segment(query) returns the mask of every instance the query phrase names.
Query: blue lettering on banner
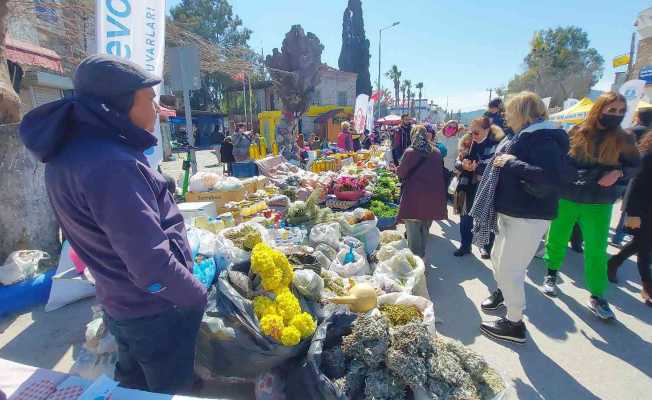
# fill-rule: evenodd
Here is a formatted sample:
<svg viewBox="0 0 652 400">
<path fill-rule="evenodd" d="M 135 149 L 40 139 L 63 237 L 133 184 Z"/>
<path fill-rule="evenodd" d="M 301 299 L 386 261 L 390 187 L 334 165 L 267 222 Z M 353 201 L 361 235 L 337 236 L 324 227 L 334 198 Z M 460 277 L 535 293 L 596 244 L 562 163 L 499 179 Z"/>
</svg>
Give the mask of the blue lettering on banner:
<svg viewBox="0 0 652 400">
<path fill-rule="evenodd" d="M 156 22 L 156 9 L 150 7 L 146 7 L 145 18 L 146 20 L 144 24 L 146 28 L 145 31 L 145 69 L 150 72 L 155 72 L 156 50 L 156 33 L 157 29 Z"/>
<path fill-rule="evenodd" d="M 132 56 L 132 51 L 130 45 L 123 42 L 121 39 L 131 35 L 131 31 L 120 19 L 127 19 L 131 15 L 132 9 L 130 0 L 105 0 L 105 5 L 109 13 L 106 18 L 112 28 L 106 32 L 106 37 L 110 39 L 106 45 L 106 53 L 129 60 Z"/>
<path fill-rule="evenodd" d="M 646 66 L 645 66 L 640 69 L 639 78 L 642 80 L 646 81 L 647 84 L 652 84 L 652 65 L 648 65 Z"/>
</svg>

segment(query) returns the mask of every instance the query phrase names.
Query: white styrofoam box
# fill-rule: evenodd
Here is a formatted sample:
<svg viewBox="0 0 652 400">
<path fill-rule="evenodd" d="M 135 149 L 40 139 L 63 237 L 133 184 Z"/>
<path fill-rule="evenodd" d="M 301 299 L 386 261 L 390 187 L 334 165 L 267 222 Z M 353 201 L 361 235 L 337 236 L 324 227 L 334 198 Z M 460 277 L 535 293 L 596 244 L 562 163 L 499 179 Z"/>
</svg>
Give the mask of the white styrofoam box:
<svg viewBox="0 0 652 400">
<path fill-rule="evenodd" d="M 189 223 L 192 222 L 192 219 L 200 216 L 211 217 L 217 217 L 217 212 L 216 207 L 214 202 L 210 201 L 211 202 L 188 202 L 179 204 L 178 206 L 183 217 L 185 221 Z"/>
</svg>

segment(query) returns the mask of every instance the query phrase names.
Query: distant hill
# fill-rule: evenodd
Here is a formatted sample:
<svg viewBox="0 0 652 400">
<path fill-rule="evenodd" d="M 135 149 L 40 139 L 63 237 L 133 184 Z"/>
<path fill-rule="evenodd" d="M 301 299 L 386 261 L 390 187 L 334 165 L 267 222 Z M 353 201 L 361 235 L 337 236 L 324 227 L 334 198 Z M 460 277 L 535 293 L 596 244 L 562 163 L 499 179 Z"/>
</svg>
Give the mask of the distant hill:
<svg viewBox="0 0 652 400">
<path fill-rule="evenodd" d="M 466 125 L 467 125 L 474 119 L 479 117 L 483 115 L 486 110 L 485 109 L 482 109 L 478 110 L 466 112 L 461 113 L 461 122 Z"/>
</svg>

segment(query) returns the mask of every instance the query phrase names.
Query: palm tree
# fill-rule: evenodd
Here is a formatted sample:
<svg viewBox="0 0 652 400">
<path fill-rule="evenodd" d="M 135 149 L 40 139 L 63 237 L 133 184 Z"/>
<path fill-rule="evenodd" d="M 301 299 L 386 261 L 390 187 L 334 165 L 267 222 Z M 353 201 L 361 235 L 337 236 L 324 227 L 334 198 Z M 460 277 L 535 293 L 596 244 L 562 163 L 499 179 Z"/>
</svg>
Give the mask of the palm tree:
<svg viewBox="0 0 652 400">
<path fill-rule="evenodd" d="M 503 99 L 507 92 L 508 91 L 504 88 L 506 87 L 498 87 L 494 89 L 494 91 L 497 97 Z"/>
<path fill-rule="evenodd" d="M 401 78 L 402 72 L 398 69 L 397 65 L 393 65 L 391 69 L 386 73 L 386 77 L 393 81 L 395 96 L 395 106 L 398 107 L 399 105 L 399 93 L 401 82 Z"/>
<path fill-rule="evenodd" d="M 407 106 L 408 112 L 411 116 L 411 101 L 413 93 L 412 92 L 412 84 L 411 80 L 405 80 L 404 83 L 406 85 L 407 95 Z"/>
<path fill-rule="evenodd" d="M 422 90 L 424 86 L 423 82 L 418 82 L 415 87 L 418 89 L 418 101 L 419 99 L 418 106 L 418 120 L 420 123 L 421 119 L 421 114 L 420 116 L 421 110 Z"/>
<path fill-rule="evenodd" d="M 400 87 L 402 94 L 402 100 L 401 104 L 402 112 L 405 107 L 406 96 L 407 86 L 407 82 L 410 82 L 406 80 L 405 80 L 401 83 L 401 87 Z"/>
</svg>

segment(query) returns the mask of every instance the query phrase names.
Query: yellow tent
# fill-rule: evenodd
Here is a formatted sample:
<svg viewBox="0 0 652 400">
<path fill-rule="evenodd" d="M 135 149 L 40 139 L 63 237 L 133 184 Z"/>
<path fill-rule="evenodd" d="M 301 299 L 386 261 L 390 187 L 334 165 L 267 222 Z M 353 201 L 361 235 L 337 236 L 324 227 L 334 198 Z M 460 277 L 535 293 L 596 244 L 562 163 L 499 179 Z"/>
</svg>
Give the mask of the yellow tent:
<svg viewBox="0 0 652 400">
<path fill-rule="evenodd" d="M 652 108 L 652 104 L 648 103 L 644 101 L 639 101 L 637 108 L 637 110 L 646 109 Z"/>
<path fill-rule="evenodd" d="M 557 122 L 576 125 L 582 123 L 586 118 L 593 105 L 593 101 L 587 98 L 583 98 L 580 102 L 573 106 L 567 109 L 555 114 L 551 115 L 550 119 Z"/>
</svg>

